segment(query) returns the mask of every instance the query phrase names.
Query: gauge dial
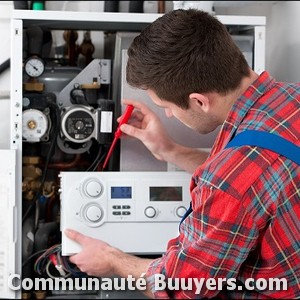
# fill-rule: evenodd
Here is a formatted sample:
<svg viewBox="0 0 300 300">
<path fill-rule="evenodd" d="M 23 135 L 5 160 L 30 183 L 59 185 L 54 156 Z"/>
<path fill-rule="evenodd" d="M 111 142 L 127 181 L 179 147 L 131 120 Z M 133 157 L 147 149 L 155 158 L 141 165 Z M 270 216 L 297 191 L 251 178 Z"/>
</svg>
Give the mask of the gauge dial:
<svg viewBox="0 0 300 300">
<path fill-rule="evenodd" d="M 44 71 L 45 67 L 44 63 L 42 59 L 36 56 L 32 57 L 31 57 L 26 60 L 24 67 L 26 74 L 31 77 L 37 77 L 41 76 Z"/>
</svg>

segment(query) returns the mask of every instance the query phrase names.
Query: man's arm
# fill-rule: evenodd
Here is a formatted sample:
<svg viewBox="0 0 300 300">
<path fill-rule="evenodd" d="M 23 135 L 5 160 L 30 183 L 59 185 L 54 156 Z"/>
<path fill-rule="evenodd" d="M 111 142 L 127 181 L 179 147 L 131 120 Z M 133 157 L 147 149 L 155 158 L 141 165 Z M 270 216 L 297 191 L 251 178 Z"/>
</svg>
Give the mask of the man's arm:
<svg viewBox="0 0 300 300">
<path fill-rule="evenodd" d="M 175 165 L 181 169 L 191 174 L 193 174 L 198 167 L 203 164 L 208 157 L 209 154 L 210 153 L 196 148 L 191 148 L 185 147 L 179 144 L 174 143 L 173 148 L 168 151 L 167 156 L 165 160 L 166 161 Z"/>
</svg>

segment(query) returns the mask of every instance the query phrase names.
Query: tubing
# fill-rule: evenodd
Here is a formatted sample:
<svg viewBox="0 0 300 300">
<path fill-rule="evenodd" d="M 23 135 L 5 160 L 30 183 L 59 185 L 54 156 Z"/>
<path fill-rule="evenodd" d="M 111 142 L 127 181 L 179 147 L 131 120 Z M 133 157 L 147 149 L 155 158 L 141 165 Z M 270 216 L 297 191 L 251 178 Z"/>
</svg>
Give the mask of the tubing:
<svg viewBox="0 0 300 300">
<path fill-rule="evenodd" d="M 4 72 L 4 71 L 10 67 L 10 59 L 8 59 L 4 61 L 0 66 L 0 74 Z"/>
</svg>

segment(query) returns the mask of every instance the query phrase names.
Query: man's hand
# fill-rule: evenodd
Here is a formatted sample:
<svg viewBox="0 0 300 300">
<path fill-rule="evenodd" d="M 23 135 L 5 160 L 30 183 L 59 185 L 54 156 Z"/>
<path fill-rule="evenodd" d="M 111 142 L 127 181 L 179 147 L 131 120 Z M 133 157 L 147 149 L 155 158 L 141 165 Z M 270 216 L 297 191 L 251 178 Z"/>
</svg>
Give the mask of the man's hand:
<svg viewBox="0 0 300 300">
<path fill-rule="evenodd" d="M 135 108 L 127 124 L 123 124 L 120 128 L 123 133 L 129 136 L 139 139 L 153 155 L 156 159 L 170 163 L 171 163 L 177 166 L 181 169 L 193 174 L 196 168 L 200 166 L 208 157 L 208 152 L 202 151 L 196 148 L 186 147 L 175 142 L 168 134 L 158 116 L 149 108 L 144 103 L 133 100 L 124 99 L 122 103 L 127 105 L 132 104 Z"/>
<path fill-rule="evenodd" d="M 79 269 L 90 276 L 102 277 L 107 276 L 113 276 L 115 275 L 126 278 L 129 274 L 137 280 L 141 275 L 146 273 L 149 265 L 154 259 L 146 259 L 127 254 L 118 249 L 111 246 L 105 242 L 88 237 L 76 231 L 69 229 L 65 230 L 66 236 L 78 243 L 83 247 L 81 252 L 70 257 L 70 261 L 78 266 Z M 147 297 L 153 298 L 153 294 L 147 289 L 143 292 Z"/>
<path fill-rule="evenodd" d="M 171 138 L 166 131 L 157 115 L 149 108 L 141 102 L 136 101 L 132 100 L 123 100 L 123 104 L 132 104 L 135 108 L 128 123 L 129 124 L 123 124 L 120 128 L 122 132 L 130 136 L 138 139 L 144 143 L 144 144 L 155 157 L 159 160 L 166 161 L 168 154 L 174 146 L 174 142 Z"/>
<path fill-rule="evenodd" d="M 71 262 L 77 265 L 80 270 L 91 276 L 95 276 L 99 277 L 104 276 L 111 276 L 115 274 L 113 263 L 117 257 L 119 250 L 112 247 L 106 243 L 102 241 L 91 238 L 73 230 L 67 229 L 65 232 L 66 236 L 71 239 L 78 243 L 82 246 L 82 251 L 79 253 L 71 256 L 70 259 Z"/>
</svg>

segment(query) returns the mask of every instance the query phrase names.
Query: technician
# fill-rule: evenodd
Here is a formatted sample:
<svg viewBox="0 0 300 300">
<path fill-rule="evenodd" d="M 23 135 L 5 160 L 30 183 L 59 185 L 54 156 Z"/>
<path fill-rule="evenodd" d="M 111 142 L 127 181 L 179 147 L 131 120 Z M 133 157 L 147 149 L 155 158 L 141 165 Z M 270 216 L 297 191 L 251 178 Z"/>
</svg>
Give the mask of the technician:
<svg viewBox="0 0 300 300">
<path fill-rule="evenodd" d="M 300 84 L 277 82 L 265 71 L 260 75 L 250 69 L 243 55 L 232 39 L 225 26 L 207 12 L 193 10 L 174 10 L 164 15 L 148 26 L 133 42 L 128 51 L 127 80 L 130 85 L 146 90 L 153 102 L 164 109 L 167 117 L 175 117 L 187 126 L 202 134 L 210 133 L 221 125 L 220 131 L 209 155 L 177 144 L 168 136 L 159 119 L 147 106 L 138 101 L 124 100 L 124 104 L 131 104 L 136 107 L 129 124 L 121 126 L 122 131 L 127 135 L 141 140 L 157 159 L 170 162 L 193 174 L 191 186 L 191 208 L 181 222 L 179 235 L 170 241 L 163 256 L 154 260 L 139 258 L 125 253 L 101 241 L 95 240 L 73 231 L 67 231 L 68 236 L 81 244 L 84 250 L 70 258 L 86 274 L 97 276 L 119 275 L 126 278 L 129 274 L 137 278 L 144 272 L 148 285 L 147 296 L 159 298 L 235 298 L 239 299 L 270 298 L 300 298 L 300 166 L 297 160 L 300 156 Z M 167 279 L 186 278 L 223 281 L 222 288 L 213 289 L 204 284 L 198 296 L 195 289 L 174 289 L 155 290 L 155 274 L 163 274 Z M 258 283 L 263 279 L 286 279 L 287 286 L 280 289 L 268 286 L 264 289 L 254 284 L 251 289 L 245 284 L 250 280 Z M 232 288 L 232 283 L 236 282 L 236 290 Z"/>
</svg>

